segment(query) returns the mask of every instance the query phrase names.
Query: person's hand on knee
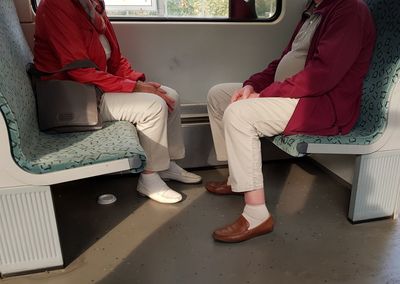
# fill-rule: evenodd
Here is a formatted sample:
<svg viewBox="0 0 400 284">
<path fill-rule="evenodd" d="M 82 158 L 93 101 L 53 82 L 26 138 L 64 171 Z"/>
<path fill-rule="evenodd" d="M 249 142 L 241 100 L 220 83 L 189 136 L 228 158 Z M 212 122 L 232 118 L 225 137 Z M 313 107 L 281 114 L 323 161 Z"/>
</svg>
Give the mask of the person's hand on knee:
<svg viewBox="0 0 400 284">
<path fill-rule="evenodd" d="M 165 90 L 161 88 L 161 84 L 154 82 L 144 82 L 138 81 L 135 87 L 134 92 L 138 92 L 151 93 L 161 97 L 166 103 L 168 107 L 168 112 L 173 112 L 175 105 L 175 100 L 169 96 L 168 96 L 166 91 Z"/>
<path fill-rule="evenodd" d="M 259 97 L 259 93 L 256 93 L 251 85 L 246 85 L 240 89 L 234 92 L 234 93 L 231 98 L 231 103 L 233 103 L 240 100 L 252 98 L 257 98 Z"/>
</svg>

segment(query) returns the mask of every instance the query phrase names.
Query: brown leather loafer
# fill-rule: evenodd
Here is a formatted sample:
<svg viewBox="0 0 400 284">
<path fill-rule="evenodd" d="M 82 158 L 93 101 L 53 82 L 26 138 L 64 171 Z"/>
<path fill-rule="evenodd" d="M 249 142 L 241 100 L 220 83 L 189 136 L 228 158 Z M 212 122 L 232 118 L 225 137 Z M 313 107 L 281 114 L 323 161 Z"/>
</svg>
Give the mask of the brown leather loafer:
<svg viewBox="0 0 400 284">
<path fill-rule="evenodd" d="M 207 182 L 205 185 L 206 190 L 211 193 L 219 195 L 241 195 L 244 193 L 238 192 L 233 192 L 230 185 L 227 185 L 227 181 L 216 181 L 214 182 Z"/>
<path fill-rule="evenodd" d="M 272 232 L 274 224 L 272 216 L 271 216 L 265 221 L 259 225 L 252 229 L 249 229 L 249 222 L 241 215 L 234 223 L 227 226 L 223 228 L 216 230 L 213 234 L 213 238 L 218 241 L 225 242 L 233 243 L 245 241 L 258 236 Z"/>
</svg>

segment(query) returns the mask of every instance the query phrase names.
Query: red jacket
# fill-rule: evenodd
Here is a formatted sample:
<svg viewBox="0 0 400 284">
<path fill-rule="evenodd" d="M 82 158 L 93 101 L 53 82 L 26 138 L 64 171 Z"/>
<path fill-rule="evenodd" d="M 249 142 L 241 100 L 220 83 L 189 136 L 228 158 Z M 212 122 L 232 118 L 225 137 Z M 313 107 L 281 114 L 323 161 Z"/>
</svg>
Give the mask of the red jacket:
<svg viewBox="0 0 400 284">
<path fill-rule="evenodd" d="M 296 29 L 289 44 L 279 59 L 274 61 L 264 70 L 251 76 L 243 85 L 253 85 L 255 92 L 259 92 L 261 97 L 277 97 L 300 98 L 299 102 L 284 131 L 285 135 L 298 134 L 325 135 L 345 134 L 351 131 L 359 116 L 363 82 L 365 76 L 368 70 L 376 36 L 373 21 L 368 8 L 362 0 L 324 0 L 315 11 L 321 14 L 321 21 L 315 33 L 310 46 L 304 70 L 282 82 L 274 82 L 274 77 L 277 66 L 284 55 L 290 51 L 293 40 L 304 22 L 306 17 L 301 20 Z"/>
<path fill-rule="evenodd" d="M 144 74 L 139 72 L 134 71 L 129 63 L 121 54 L 119 46 L 113 29 L 108 19 L 106 21 L 107 28 L 105 34 L 110 44 L 112 52 L 111 57 L 107 62 L 104 50 L 99 39 L 99 34 L 93 26 L 80 4 L 75 1 L 69 0 L 42 0 L 37 10 L 36 19 L 34 54 L 34 62 L 37 69 L 44 72 L 50 72 L 61 69 L 65 65 L 75 60 L 90 59 L 99 67 L 99 71 L 93 68 L 78 69 L 66 72 L 68 74 L 56 74 L 51 77 L 54 79 L 70 79 L 84 83 L 93 83 L 105 92 L 132 92 L 136 85 L 136 80 L 144 80 Z"/>
</svg>

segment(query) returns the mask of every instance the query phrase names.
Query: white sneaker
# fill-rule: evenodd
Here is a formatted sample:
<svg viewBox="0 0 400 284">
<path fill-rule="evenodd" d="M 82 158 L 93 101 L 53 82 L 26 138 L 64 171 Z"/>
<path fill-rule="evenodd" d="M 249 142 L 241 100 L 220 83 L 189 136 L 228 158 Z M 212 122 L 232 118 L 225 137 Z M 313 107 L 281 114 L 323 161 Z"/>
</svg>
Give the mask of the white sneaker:
<svg viewBox="0 0 400 284">
<path fill-rule="evenodd" d="M 141 174 L 138 181 L 137 190 L 139 193 L 152 199 L 160 203 L 176 203 L 182 200 L 182 195 L 168 187 L 168 185 L 161 179 L 157 173 L 150 174 Z"/>
<path fill-rule="evenodd" d="M 198 183 L 202 180 L 201 176 L 189 172 L 185 170 L 179 166 L 173 161 L 171 161 L 170 164 L 169 169 L 164 171 L 159 172 L 160 177 L 165 181 L 169 180 L 173 180 L 178 181 L 184 183 Z"/>
</svg>

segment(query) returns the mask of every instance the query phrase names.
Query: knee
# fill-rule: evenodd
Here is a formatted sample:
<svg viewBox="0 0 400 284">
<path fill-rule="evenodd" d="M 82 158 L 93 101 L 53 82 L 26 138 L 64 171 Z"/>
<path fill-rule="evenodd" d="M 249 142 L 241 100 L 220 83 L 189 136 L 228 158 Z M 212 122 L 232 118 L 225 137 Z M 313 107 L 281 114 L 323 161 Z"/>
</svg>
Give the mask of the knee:
<svg viewBox="0 0 400 284">
<path fill-rule="evenodd" d="M 171 88 L 166 86 L 162 86 L 161 88 L 167 92 L 167 95 L 173 99 L 174 99 L 175 102 L 178 103 L 180 102 L 180 97 L 176 90 L 175 90 Z"/>
<path fill-rule="evenodd" d="M 215 106 L 217 104 L 218 100 L 219 97 L 221 96 L 223 87 L 224 84 L 220 84 L 216 85 L 211 88 L 210 89 L 207 96 L 207 105 L 211 106 Z"/>
<path fill-rule="evenodd" d="M 225 127 L 228 127 L 232 125 L 236 125 L 238 121 L 239 121 L 241 117 L 241 113 L 240 109 L 237 104 L 233 103 L 234 104 L 230 104 L 226 109 L 223 115 L 223 122 Z"/>
<path fill-rule="evenodd" d="M 167 116 L 168 114 L 168 107 L 165 101 L 160 97 L 156 95 L 151 95 L 151 102 L 152 103 L 148 104 L 147 111 L 149 116 L 152 117 Z"/>
<path fill-rule="evenodd" d="M 225 130 L 229 132 L 239 132 L 252 137 L 259 136 L 261 132 L 257 131 L 257 122 L 261 121 L 261 118 L 256 115 L 252 109 L 248 107 L 248 100 L 243 100 L 230 104 L 225 111 L 223 117 L 223 122 Z"/>
</svg>

